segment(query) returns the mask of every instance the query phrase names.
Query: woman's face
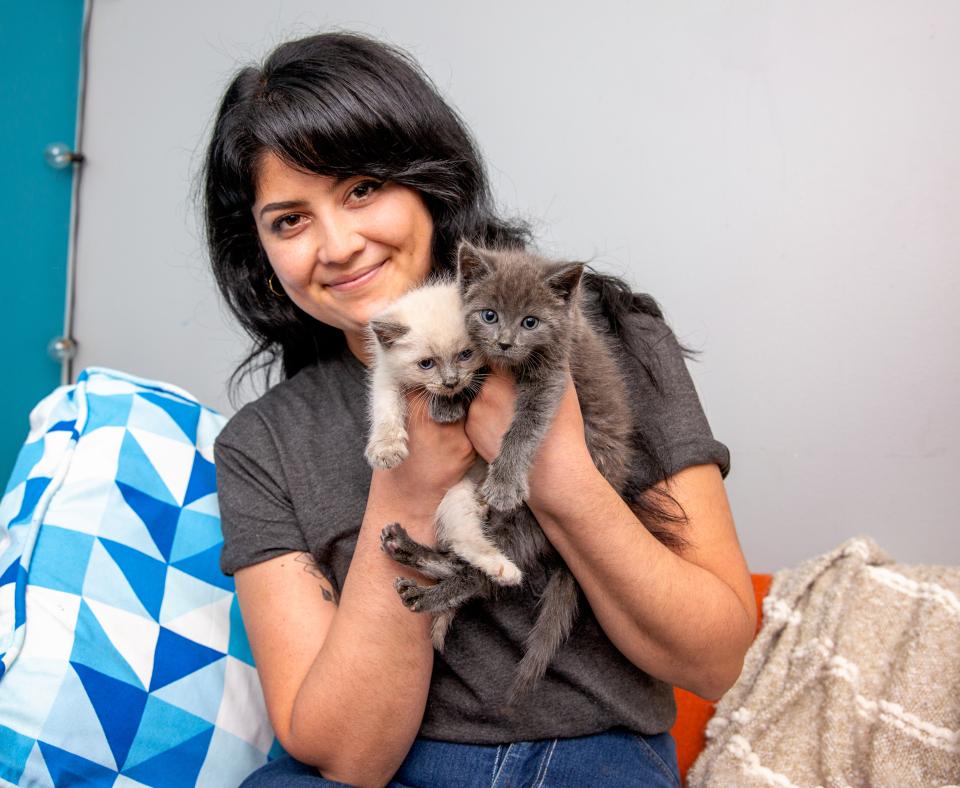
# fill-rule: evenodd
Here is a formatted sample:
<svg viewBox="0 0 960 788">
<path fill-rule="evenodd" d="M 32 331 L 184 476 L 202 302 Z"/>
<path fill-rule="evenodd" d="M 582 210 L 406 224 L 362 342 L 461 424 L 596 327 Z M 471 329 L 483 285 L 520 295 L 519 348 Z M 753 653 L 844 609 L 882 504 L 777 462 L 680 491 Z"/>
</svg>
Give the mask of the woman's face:
<svg viewBox="0 0 960 788">
<path fill-rule="evenodd" d="M 363 331 L 370 318 L 412 287 L 424 281 L 431 268 L 432 219 L 419 193 L 408 187 L 359 176 L 341 180 L 295 170 L 270 153 L 263 156 L 258 169 L 257 194 L 253 212 L 260 240 L 275 273 L 274 290 L 282 289 L 297 306 L 317 320 L 343 330 L 353 353 L 364 359 Z"/>
</svg>

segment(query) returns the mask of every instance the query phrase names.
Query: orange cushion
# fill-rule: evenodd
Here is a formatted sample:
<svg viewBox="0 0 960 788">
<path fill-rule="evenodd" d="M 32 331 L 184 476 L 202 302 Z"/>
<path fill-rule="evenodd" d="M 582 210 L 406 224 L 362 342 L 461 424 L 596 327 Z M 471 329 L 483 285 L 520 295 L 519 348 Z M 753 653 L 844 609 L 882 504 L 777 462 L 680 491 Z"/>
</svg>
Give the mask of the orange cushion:
<svg viewBox="0 0 960 788">
<path fill-rule="evenodd" d="M 686 773 L 705 745 L 705 726 L 714 713 L 714 704 L 680 688 L 673 688 L 677 707 L 677 719 L 671 731 L 676 743 L 681 780 L 685 783 Z M 762 615 L 762 602 L 770 587 L 772 580 L 772 575 L 752 575 L 753 586 L 758 613 L 757 630 L 759 631 Z"/>
</svg>

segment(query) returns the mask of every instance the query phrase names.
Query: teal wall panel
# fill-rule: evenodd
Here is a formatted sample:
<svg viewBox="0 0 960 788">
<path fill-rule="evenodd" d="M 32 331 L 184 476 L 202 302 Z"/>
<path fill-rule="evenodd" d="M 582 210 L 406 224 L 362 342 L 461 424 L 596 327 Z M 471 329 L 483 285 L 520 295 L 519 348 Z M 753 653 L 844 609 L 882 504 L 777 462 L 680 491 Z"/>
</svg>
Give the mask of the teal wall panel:
<svg viewBox="0 0 960 788">
<path fill-rule="evenodd" d="M 0 477 L 4 486 L 28 427 L 28 414 L 33 405 L 60 382 L 60 364 L 50 359 L 45 350 L 49 341 L 63 332 L 72 178 L 72 169 L 55 170 L 44 162 L 44 148 L 53 141 L 74 145 L 83 14 L 83 0 L 46 0 L 34 3 L 3 2 L 0 6 L 0 127 L 0 272 L 0 303 L 0 361 L 3 365 L 0 389 Z"/>
</svg>

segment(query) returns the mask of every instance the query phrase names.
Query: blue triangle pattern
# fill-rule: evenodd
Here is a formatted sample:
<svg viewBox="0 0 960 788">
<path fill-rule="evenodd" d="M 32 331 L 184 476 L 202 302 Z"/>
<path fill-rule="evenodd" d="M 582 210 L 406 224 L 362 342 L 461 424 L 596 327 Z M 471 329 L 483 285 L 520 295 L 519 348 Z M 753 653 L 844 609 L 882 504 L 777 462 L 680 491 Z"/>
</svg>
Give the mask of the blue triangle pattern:
<svg viewBox="0 0 960 788">
<path fill-rule="evenodd" d="M 179 788 L 183 786 L 195 785 L 207 751 L 214 729 L 212 724 L 208 729 L 177 746 L 122 772 L 126 776 L 156 788 Z"/>
<path fill-rule="evenodd" d="M 96 670 L 117 680 L 136 687 L 142 686 L 139 678 L 104 631 L 87 603 L 81 600 L 75 631 L 73 646 L 69 660 L 71 664 L 78 663 Z"/>
<path fill-rule="evenodd" d="M 229 655 L 255 668 L 255 665 L 251 648 L 245 630 L 237 597 L 233 597 L 230 610 L 230 633 L 228 647 Z"/>
<path fill-rule="evenodd" d="M 158 394 L 146 392 L 139 395 L 145 400 L 161 408 L 175 421 L 189 441 L 195 444 L 197 437 L 197 427 L 202 406 L 196 403 L 188 403 Z"/>
<path fill-rule="evenodd" d="M 24 736 L 6 726 L 0 725 L 0 752 L 3 756 L 0 760 L 0 776 L 14 785 L 19 785 L 21 776 L 34 745 L 35 739 Z"/>
<path fill-rule="evenodd" d="M 116 477 L 117 484 L 123 483 L 165 503 L 175 506 L 180 506 L 154 467 L 150 459 L 133 435 L 128 430 L 124 435 L 121 447 Z"/>
<path fill-rule="evenodd" d="M 218 719 L 223 699 L 228 657 L 223 657 L 209 665 L 194 671 L 180 679 L 156 690 L 152 696 L 214 724 Z"/>
<path fill-rule="evenodd" d="M 116 541 L 100 537 L 100 541 L 121 570 L 137 597 L 154 620 L 159 621 L 166 579 L 166 564 Z"/>
<path fill-rule="evenodd" d="M 213 724 L 193 714 L 160 699 L 154 695 L 150 695 L 134 742 L 127 756 L 124 771 L 131 776 L 133 768 L 212 729 Z"/>
<path fill-rule="evenodd" d="M 126 758 L 138 729 L 148 697 L 147 692 L 88 667 L 80 663 L 70 662 L 80 679 L 100 722 L 116 762 L 121 768 Z"/>
<path fill-rule="evenodd" d="M 75 439 L 79 437 L 79 434 L 76 429 L 76 419 L 71 420 L 63 420 L 55 424 L 46 431 L 51 432 L 63 431 L 71 433 L 71 437 Z"/>
<path fill-rule="evenodd" d="M 211 547 L 222 545 L 223 539 L 220 518 L 191 509 L 184 508 L 180 514 L 175 538 L 170 560 L 174 563 L 188 557 L 202 552 Z"/>
<path fill-rule="evenodd" d="M 152 692 L 225 656 L 222 652 L 211 649 L 186 638 L 164 627 L 160 627 L 158 640 L 155 652 L 154 667 L 149 689 Z"/>
<path fill-rule="evenodd" d="M 19 560 L 14 560 L 0 576 L 0 586 L 1 586 L 14 582 L 17 578 L 21 566 Z"/>
<path fill-rule="evenodd" d="M 30 472 L 37 464 L 44 454 L 45 446 L 45 441 L 41 438 L 33 442 L 25 444 L 20 450 L 5 490 L 4 496 L 29 477 Z"/>
<path fill-rule="evenodd" d="M 173 566 L 194 577 L 229 591 L 233 591 L 235 587 L 233 579 L 224 575 L 220 569 L 219 562 L 221 551 L 221 545 L 217 545 L 202 552 L 173 563 Z"/>
<path fill-rule="evenodd" d="M 69 786 L 73 785 L 92 786 L 112 786 L 118 774 L 113 770 L 52 745 L 40 740 L 38 743 L 46 765 L 54 782 L 55 786 Z"/>
<path fill-rule="evenodd" d="M 47 524 L 39 530 L 36 544 L 31 559 L 29 579 L 30 584 L 81 596 L 87 568 L 95 538 L 88 534 Z"/>
<path fill-rule="evenodd" d="M 110 426 L 126 426 L 132 402 L 132 394 L 110 395 L 101 395 L 86 391 L 87 417 L 83 433 L 87 434 L 99 428 Z"/>
<path fill-rule="evenodd" d="M 155 498 L 136 488 L 122 482 L 118 479 L 116 483 L 125 501 L 130 507 L 145 524 L 160 553 L 169 561 L 171 549 L 175 533 L 180 510 L 177 506 Z"/>
<path fill-rule="evenodd" d="M 200 453 L 196 451 L 187 489 L 183 503 L 184 506 L 207 495 L 216 490 L 216 477 L 214 464 L 206 460 Z"/>
<path fill-rule="evenodd" d="M 29 522 L 40 499 L 52 479 L 47 477 L 36 477 L 26 480 L 24 492 L 20 510 L 17 515 L 13 518 L 9 524 L 11 526 Z"/>
</svg>

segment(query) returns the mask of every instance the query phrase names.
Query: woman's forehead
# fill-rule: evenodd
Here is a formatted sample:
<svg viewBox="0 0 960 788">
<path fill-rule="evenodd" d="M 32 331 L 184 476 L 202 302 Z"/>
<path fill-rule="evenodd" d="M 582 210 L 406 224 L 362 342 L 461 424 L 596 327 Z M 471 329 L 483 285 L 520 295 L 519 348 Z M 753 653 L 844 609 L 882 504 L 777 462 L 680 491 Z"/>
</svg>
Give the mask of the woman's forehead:
<svg viewBox="0 0 960 788">
<path fill-rule="evenodd" d="M 254 177 L 257 205 L 278 200 L 304 199 L 307 193 L 314 192 L 318 189 L 334 190 L 344 179 L 304 171 L 293 167 L 272 152 L 268 151 L 259 157 L 254 173 Z"/>
</svg>

